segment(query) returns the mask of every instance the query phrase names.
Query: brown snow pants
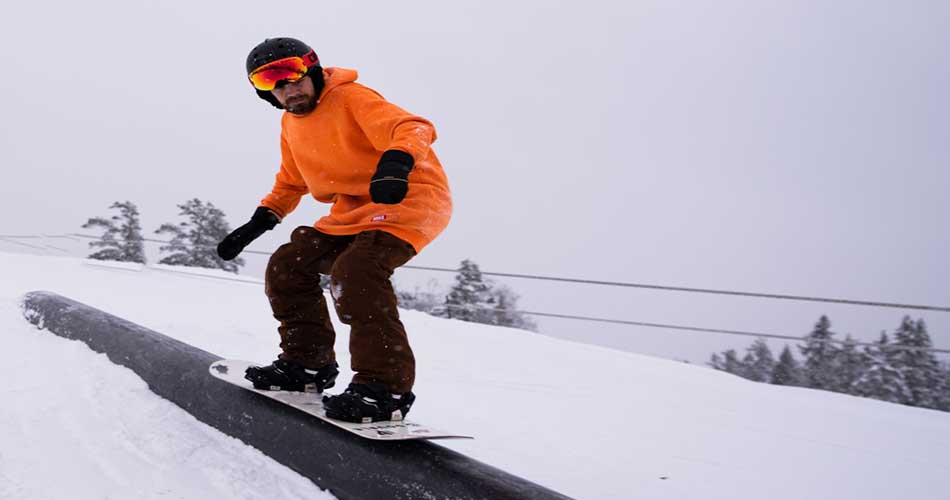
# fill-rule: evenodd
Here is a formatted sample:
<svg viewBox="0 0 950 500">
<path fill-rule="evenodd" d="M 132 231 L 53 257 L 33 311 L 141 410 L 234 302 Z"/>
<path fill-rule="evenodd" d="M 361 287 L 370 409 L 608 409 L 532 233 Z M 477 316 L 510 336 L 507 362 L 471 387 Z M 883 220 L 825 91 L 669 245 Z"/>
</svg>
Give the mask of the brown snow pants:
<svg viewBox="0 0 950 500">
<path fill-rule="evenodd" d="M 416 253 L 410 244 L 386 232 L 375 230 L 352 236 L 335 236 L 324 234 L 309 226 L 300 226 L 292 233 L 291 242 L 283 245 L 271 256 L 265 276 L 265 292 L 268 297 L 275 317 L 280 323 L 278 329 L 281 339 L 281 358 L 314 369 L 335 362 L 334 342 L 335 334 L 320 281 L 320 274 L 331 276 L 331 293 L 339 319 L 351 327 L 349 346 L 354 383 L 382 383 L 395 392 L 408 392 L 414 384 L 415 362 L 404 327 L 399 318 L 395 293 L 390 280 L 395 269 L 409 261 Z"/>
</svg>

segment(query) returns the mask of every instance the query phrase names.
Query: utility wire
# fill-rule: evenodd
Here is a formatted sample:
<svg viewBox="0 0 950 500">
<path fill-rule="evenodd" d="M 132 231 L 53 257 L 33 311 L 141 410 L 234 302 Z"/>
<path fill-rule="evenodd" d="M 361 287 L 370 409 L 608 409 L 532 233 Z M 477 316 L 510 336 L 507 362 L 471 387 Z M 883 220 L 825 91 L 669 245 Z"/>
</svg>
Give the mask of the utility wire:
<svg viewBox="0 0 950 500">
<path fill-rule="evenodd" d="M 751 292 L 717 289 L 672 286 L 638 283 L 607 281 L 511 273 L 489 272 L 483 271 L 481 275 L 490 276 L 560 282 L 657 290 L 763 298 L 810 302 L 829 303 L 864 306 L 945 312 L 950 312 L 950 306 L 940 306 L 861 300 L 795 295 Z M 459 269 L 436 267 L 406 265 L 402 268 L 420 270 L 457 273 Z M 65 236 L 74 236 L 90 239 L 100 239 L 95 236 L 73 233 Z M 167 244 L 171 242 L 161 240 L 144 238 L 143 241 Z M 263 255 L 270 255 L 270 253 L 250 250 L 245 250 L 244 253 Z M 13 236 L 0 235 L 0 238 L 12 238 Z"/>
<path fill-rule="evenodd" d="M 880 307 L 950 312 L 950 307 L 907 304 L 884 302 L 804 296 L 723 290 L 719 289 L 694 288 L 647 284 L 603 281 L 509 273 L 487 272 L 482 271 L 481 275 L 492 276 L 587 284 L 672 291 L 713 294 L 791 300 L 799 301 L 820 302 Z M 422 270 L 448 272 L 458 272 L 458 269 L 452 269 L 433 267 L 427 267 L 406 265 L 402 267 Z"/>
<path fill-rule="evenodd" d="M 710 333 L 803 342 L 808 341 L 823 343 L 842 344 L 850 343 L 857 346 L 882 347 L 879 343 L 851 340 L 823 339 L 808 339 L 802 336 L 785 335 L 736 330 L 709 328 L 639 321 L 625 320 L 533 311 L 494 308 L 482 306 L 464 306 L 447 304 L 443 307 L 459 309 L 475 309 L 499 313 L 525 314 L 533 316 L 586 321 L 692 332 L 701 333 Z M 247 284 L 263 284 L 263 281 L 244 278 L 234 278 L 201 274 L 178 270 L 149 267 L 150 269 L 168 273 L 179 274 L 203 278 L 237 282 Z M 950 354 L 950 349 L 929 348 L 908 346 L 887 345 L 886 348 L 913 351 L 944 353 Z M 151 242 L 169 243 L 165 241 L 144 239 Z M 75 234 L 80 237 L 98 239 L 90 236 Z M 6 239 L 10 236 L 0 235 L 0 239 Z M 424 268 L 428 270 L 442 270 L 438 268 Z"/>
<path fill-rule="evenodd" d="M 449 304 L 442 306 L 451 309 L 474 309 L 498 313 L 523 314 L 541 317 L 546 317 L 636 326 L 701 333 L 711 333 L 802 342 L 808 341 L 822 343 L 840 344 L 844 345 L 850 343 L 857 346 L 882 347 L 879 343 L 850 340 L 850 341 L 834 339 L 811 339 L 801 336 L 785 335 L 746 331 L 688 326 L 658 323 L 593 317 L 520 310 L 495 308 L 483 306 L 468 306 Z M 148 269 L 167 273 L 178 274 L 202 278 L 236 282 L 240 283 L 262 285 L 264 281 L 237 277 L 216 276 L 171 269 L 148 267 Z M 946 349 L 890 345 L 885 348 L 901 350 L 942 353 L 950 353 L 950 349 Z"/>
<path fill-rule="evenodd" d="M 497 312 L 517 313 L 543 317 L 547 317 L 637 326 L 704 333 L 712 333 L 772 339 L 800 341 L 809 341 L 822 343 L 851 344 L 859 346 L 871 346 L 882 347 L 879 343 L 850 340 L 826 339 L 811 339 L 801 336 L 784 335 L 745 331 L 707 328 L 657 323 L 623 320 L 530 311 L 524 311 L 477 306 L 446 305 L 445 307 L 459 309 L 476 309 Z M 913 351 L 919 351 L 943 353 L 950 353 L 950 349 L 890 345 L 885 348 Z"/>
<path fill-rule="evenodd" d="M 178 274 L 202 278 L 235 282 L 247 284 L 261 285 L 265 284 L 263 280 L 248 278 L 242 278 L 210 275 L 177 270 L 151 267 L 148 268 L 152 270 L 161 272 Z"/>
<path fill-rule="evenodd" d="M 75 237 L 98 240 L 100 238 L 96 236 L 88 235 L 77 233 L 71 233 L 60 237 Z M 258 251 L 245 249 L 240 253 L 245 254 L 253 254 L 257 255 L 270 256 L 273 252 Z M 170 241 L 148 238 L 142 238 L 141 241 L 155 243 L 167 244 L 171 243 Z M 216 245 L 198 245 L 199 247 L 208 248 L 216 248 Z M 34 238 L 38 238 L 43 236 L 31 236 Z M 0 237 L 4 237 L 1 234 Z"/>
<path fill-rule="evenodd" d="M 43 250 L 47 250 L 47 248 L 42 246 L 34 245 L 17 241 L 15 236 L 0 236 L 0 240 L 11 244 L 18 245 L 30 248 L 38 249 Z"/>
</svg>

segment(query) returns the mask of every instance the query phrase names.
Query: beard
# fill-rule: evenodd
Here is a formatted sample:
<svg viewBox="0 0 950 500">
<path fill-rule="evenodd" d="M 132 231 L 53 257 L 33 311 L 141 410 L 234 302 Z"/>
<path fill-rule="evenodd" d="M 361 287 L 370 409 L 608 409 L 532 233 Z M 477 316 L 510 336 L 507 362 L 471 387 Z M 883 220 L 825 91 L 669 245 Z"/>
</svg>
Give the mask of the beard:
<svg viewBox="0 0 950 500">
<path fill-rule="evenodd" d="M 287 98 L 284 108 L 289 112 L 296 115 L 303 115 L 312 111 L 315 107 L 317 103 L 317 96 L 298 95 Z"/>
</svg>

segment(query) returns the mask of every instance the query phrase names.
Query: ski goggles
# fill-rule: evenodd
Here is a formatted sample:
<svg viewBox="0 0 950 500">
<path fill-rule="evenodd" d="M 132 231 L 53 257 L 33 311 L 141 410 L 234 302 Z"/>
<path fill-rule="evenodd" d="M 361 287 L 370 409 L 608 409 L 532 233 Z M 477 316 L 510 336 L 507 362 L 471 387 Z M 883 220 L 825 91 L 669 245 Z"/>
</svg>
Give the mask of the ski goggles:
<svg viewBox="0 0 950 500">
<path fill-rule="evenodd" d="M 315 53 L 312 51 L 301 57 L 296 56 L 279 59 L 266 64 L 256 69 L 247 76 L 256 90 L 270 91 L 277 87 L 281 82 L 293 83 L 298 81 L 306 76 L 311 66 L 320 63 Z"/>
</svg>

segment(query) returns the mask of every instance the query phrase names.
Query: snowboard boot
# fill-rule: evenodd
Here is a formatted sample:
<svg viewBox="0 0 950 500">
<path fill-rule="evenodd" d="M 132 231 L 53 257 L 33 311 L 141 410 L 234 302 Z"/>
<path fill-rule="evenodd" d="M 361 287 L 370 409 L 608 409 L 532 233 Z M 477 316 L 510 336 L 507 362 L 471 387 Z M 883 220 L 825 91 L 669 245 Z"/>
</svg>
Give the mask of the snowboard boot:
<svg viewBox="0 0 950 500">
<path fill-rule="evenodd" d="M 253 383 L 255 389 L 293 391 L 322 393 L 324 389 L 333 387 L 338 373 L 338 365 L 334 363 L 315 370 L 307 369 L 295 363 L 279 359 L 270 365 L 262 367 L 250 367 L 246 369 L 245 378 Z"/>
<path fill-rule="evenodd" d="M 323 402 L 327 417 L 339 420 L 358 423 L 366 423 L 384 421 L 400 421 L 404 419 L 415 399 L 415 395 L 411 391 L 403 394 L 390 392 L 386 387 L 380 384 L 368 384 L 350 383 L 344 392 L 335 396 L 323 396 Z"/>
</svg>

